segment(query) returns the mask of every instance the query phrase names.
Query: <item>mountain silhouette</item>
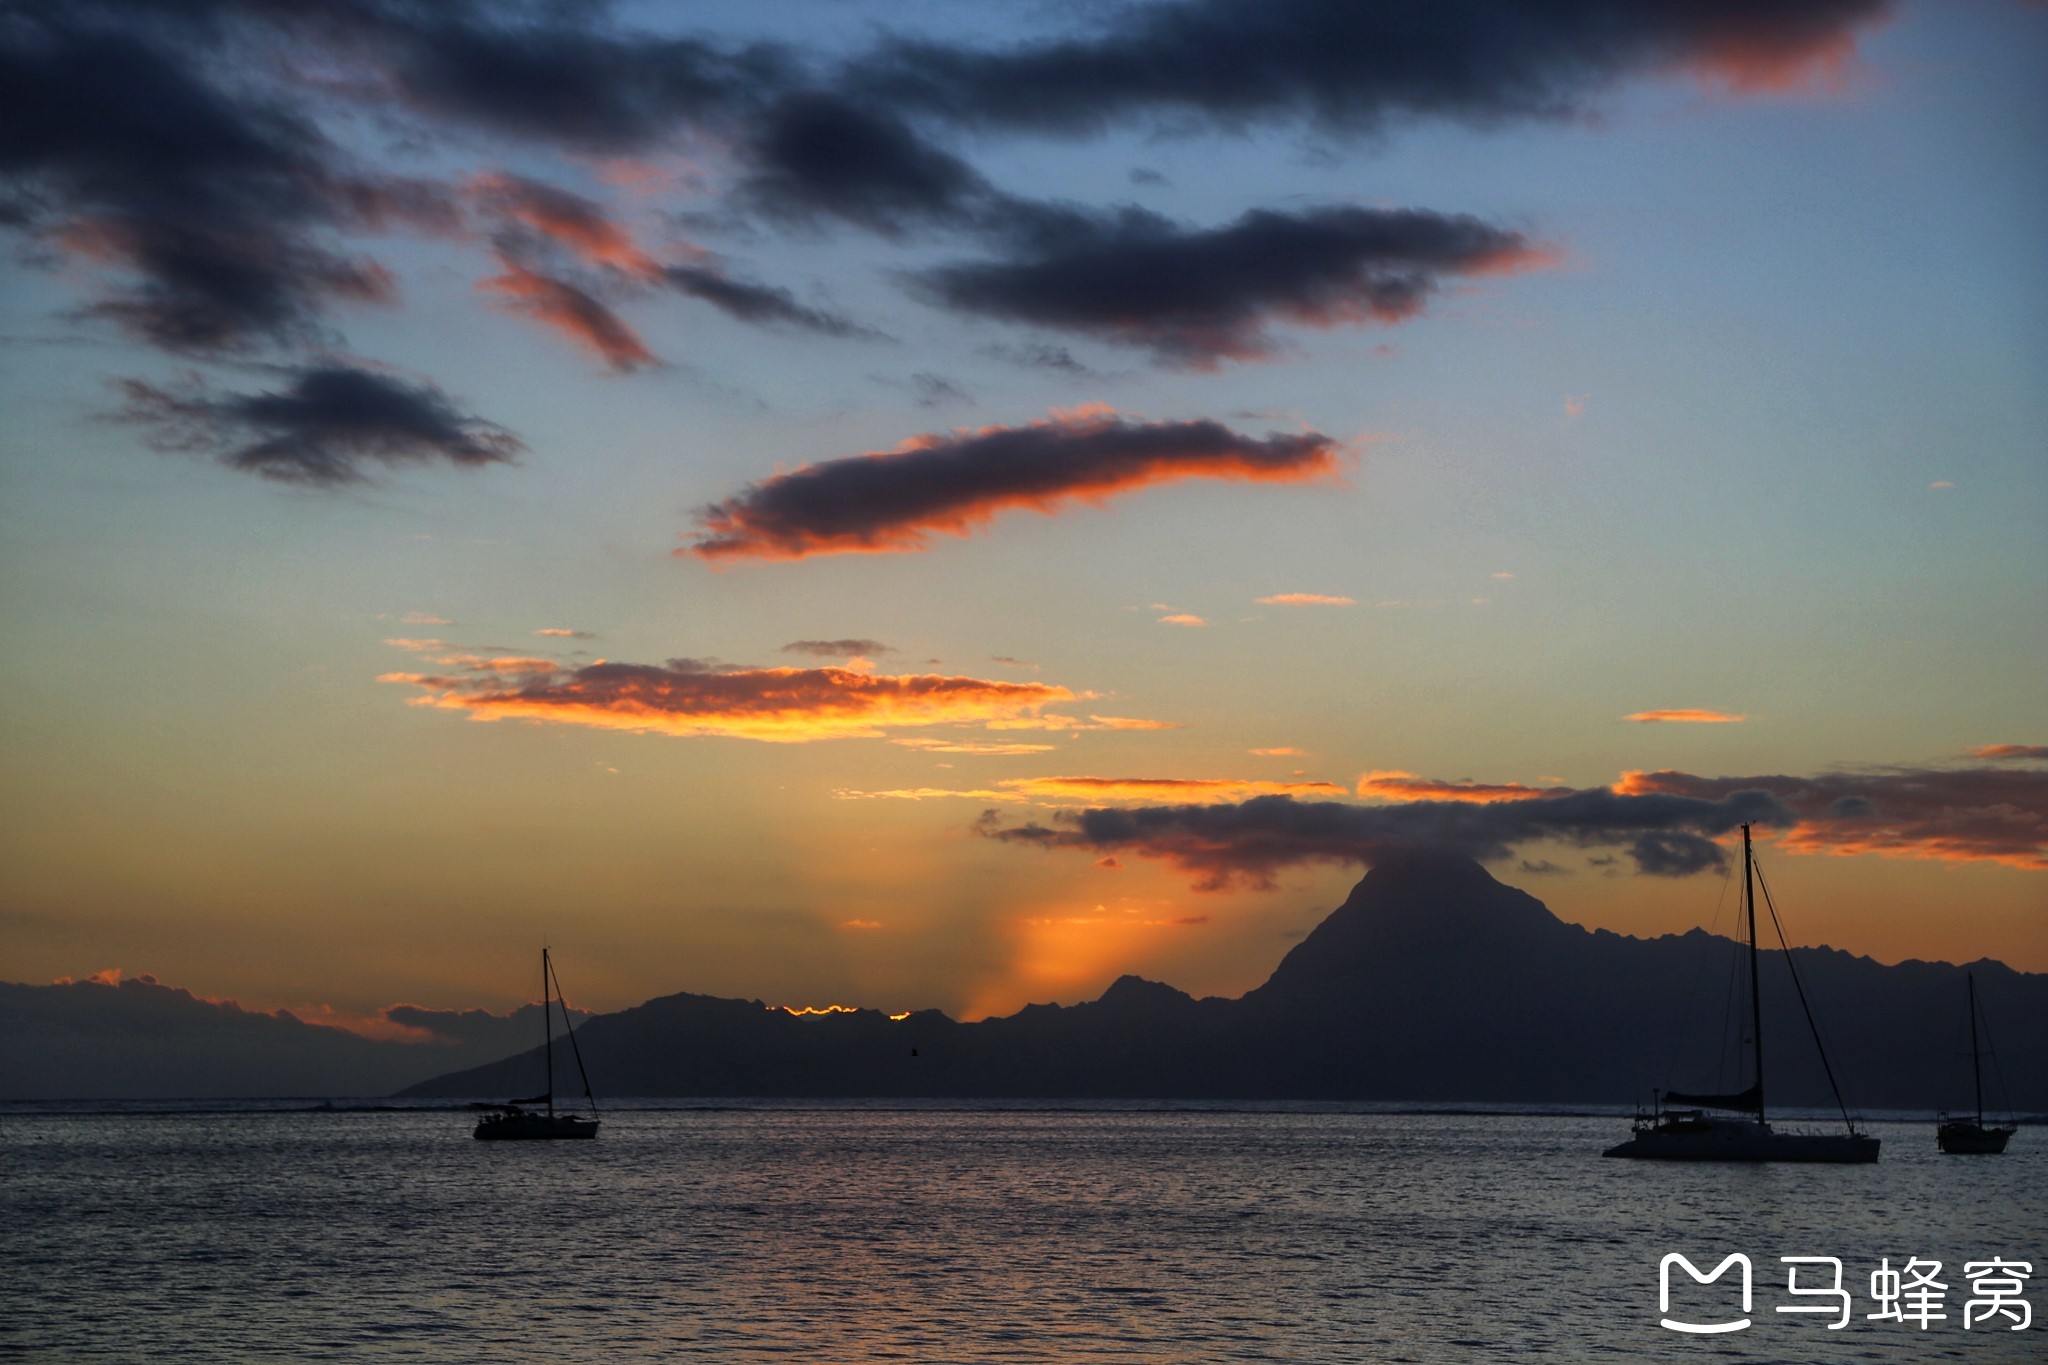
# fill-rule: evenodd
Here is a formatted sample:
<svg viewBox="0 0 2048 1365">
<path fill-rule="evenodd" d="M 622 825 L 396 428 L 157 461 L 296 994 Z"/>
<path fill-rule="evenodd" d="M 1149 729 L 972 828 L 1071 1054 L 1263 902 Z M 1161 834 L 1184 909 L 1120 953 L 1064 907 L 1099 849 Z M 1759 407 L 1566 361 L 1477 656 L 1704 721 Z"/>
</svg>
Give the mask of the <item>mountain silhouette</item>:
<svg viewBox="0 0 2048 1365">
<path fill-rule="evenodd" d="M 1124 975 L 1091 1003 L 1028 1006 L 1014 1015 L 967 1024 L 927 1010 L 898 1021 L 872 1010 L 800 1018 L 761 1003 L 677 994 L 592 1020 L 577 1031 L 584 1057 L 602 1092 L 619 1096 L 970 1097 L 1326 1099 L 1619 1104 L 1649 1100 L 1652 1088 L 1735 1089 L 1733 976 L 1739 945 L 1701 930 L 1645 940 L 1570 925 L 1468 859 L 1419 855 L 1380 862 L 1257 988 L 1238 999 L 1195 998 L 1164 984 Z M 1968 1105 L 1968 1044 L 1964 967 L 1915 961 L 1889 966 L 1829 948 L 1792 950 L 1852 1107 L 1926 1110 Z M 1998 1038 L 2028 1048 L 2000 1055 L 2010 1102 L 2024 1110 L 2048 1109 L 2048 978 L 1987 961 L 1970 965 Z M 1828 1106 L 1831 1097 L 1781 951 L 1763 958 L 1769 1101 L 1776 1106 Z M 525 1093 L 542 1071 L 539 1051 L 431 1079 L 404 1092 L 408 1096 L 473 1097 Z"/>
</svg>

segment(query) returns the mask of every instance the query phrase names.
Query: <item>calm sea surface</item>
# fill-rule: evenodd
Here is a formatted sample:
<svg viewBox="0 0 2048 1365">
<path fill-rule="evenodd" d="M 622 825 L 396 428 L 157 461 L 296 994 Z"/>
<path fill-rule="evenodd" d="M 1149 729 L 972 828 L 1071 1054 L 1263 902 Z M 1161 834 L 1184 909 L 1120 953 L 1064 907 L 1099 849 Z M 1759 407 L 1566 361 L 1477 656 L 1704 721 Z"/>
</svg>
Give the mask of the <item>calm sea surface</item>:
<svg viewBox="0 0 2048 1365">
<path fill-rule="evenodd" d="M 1598 1159 L 1626 1120 L 1569 1116 L 1411 1114 L 1359 1107 L 751 1105 L 609 1110 L 596 1143 L 476 1143 L 461 1111 L 293 1112 L 253 1105 L 167 1113 L 0 1108 L 0 1353 L 36 1359 L 957 1362 L 1346 1362 L 1669 1357 L 1771 1360 L 2048 1360 L 2048 1128 L 2024 1129 L 2004 1158 L 1940 1158 L 1928 1123 L 1877 1124 L 1884 1160 L 1870 1167 L 1694 1166 Z M 1658 1327 L 1658 1264 L 1675 1250 L 1707 1269 L 1733 1251 L 1756 1264 L 1754 1326 L 1728 1335 L 1685 1337 Z M 1864 1319 L 1879 1257 L 1940 1259 L 1948 1318 L 1927 1328 Z M 1963 1329 L 1964 1261 L 2029 1260 L 2033 1330 Z M 1836 1332 L 1825 1317 L 1788 1315 L 1784 1255 L 1841 1257 L 1856 1318 Z M 1681 1275 L 1671 1311 L 1703 1322 L 1740 1316 L 1732 1279 L 1698 1287 Z"/>
</svg>

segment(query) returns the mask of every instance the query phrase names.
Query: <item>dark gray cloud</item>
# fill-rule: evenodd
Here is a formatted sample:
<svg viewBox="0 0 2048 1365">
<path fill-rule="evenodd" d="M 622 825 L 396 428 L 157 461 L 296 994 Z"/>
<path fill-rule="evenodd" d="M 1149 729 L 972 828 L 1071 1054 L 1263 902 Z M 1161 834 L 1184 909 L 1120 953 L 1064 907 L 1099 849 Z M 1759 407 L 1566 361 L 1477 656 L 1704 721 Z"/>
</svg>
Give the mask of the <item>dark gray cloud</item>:
<svg viewBox="0 0 2048 1365">
<path fill-rule="evenodd" d="M 694 124 L 729 122 L 800 79 L 800 62 L 778 44 L 723 45 L 697 37 L 666 37 L 625 29 L 612 22 L 604 3 L 524 3 L 454 0 L 442 4 L 354 0 L 323 17 L 366 49 L 400 97 L 422 114 L 525 140 L 609 153 L 636 152 L 673 139 Z"/>
<path fill-rule="evenodd" d="M 1228 125 L 1277 118 L 1308 119 L 1337 130 L 1372 129 L 1397 116 L 1445 117 L 1483 123 L 1569 114 L 1590 95 L 1628 75 L 1689 66 L 1744 88 L 1782 84 L 1810 63 L 1826 61 L 1892 8 L 1887 0 L 1438 0 L 1425 4 L 1361 0 L 1293 0 L 1289 3 L 1195 0 L 1097 10 L 1093 33 L 986 50 L 910 39 L 894 40 L 857 65 L 847 84 L 877 97 L 961 123 L 1082 133 L 1130 117 L 1196 117 Z"/>
<path fill-rule="evenodd" d="M 972 404 L 974 400 L 971 394 L 952 381 L 936 373 L 919 371 L 912 374 L 909 381 L 917 406 L 921 408 L 932 408 L 952 404 Z"/>
<path fill-rule="evenodd" d="M 784 325 L 833 337 L 879 339 L 881 334 L 836 314 L 803 305 L 787 290 L 736 279 L 706 265 L 667 266 L 663 277 L 677 291 L 705 302 L 738 320 L 758 325 Z"/>
<path fill-rule="evenodd" d="M 1148 348 L 1162 363 L 1203 368 L 1227 359 L 1253 359 L 1272 352 L 1268 324 L 1281 320 L 1311 326 L 1399 321 L 1416 314 L 1449 277 L 1506 271 L 1541 263 L 1545 256 L 1522 235 L 1466 216 L 1334 206 L 1292 214 L 1258 209 L 1221 228 L 1190 229 L 1140 209 L 1090 220 L 1072 214 L 1027 236 L 1009 258 L 944 266 L 919 277 L 932 300 L 960 311 L 1083 333 L 1102 340 Z"/>
<path fill-rule="evenodd" d="M 7 7 L 0 21 L 0 194 L 13 206 L 7 220 L 70 258 L 105 265 L 125 278 L 88 311 L 161 348 L 184 352 L 240 351 L 259 341 L 304 339 L 325 307 L 337 300 L 384 301 L 394 294 L 390 277 L 373 263 L 337 251 L 325 234 L 343 227 L 378 227 L 395 219 L 436 211 L 424 186 L 357 175 L 316 126 L 282 104 L 218 85 L 185 47 L 147 26 L 92 22 L 98 6 Z"/>
<path fill-rule="evenodd" d="M 933 531 L 964 535 L 1007 508 L 1027 507 L 1044 512 L 1076 499 L 1099 500 L 1117 492 L 1189 477 L 1291 482 L 1325 476 L 1334 469 L 1338 445 L 1318 432 L 1250 438 L 1210 420 L 1137 423 L 1105 411 L 1089 411 L 1016 427 L 995 427 L 920 438 L 895 451 L 830 460 L 774 476 L 700 512 L 700 536 L 682 552 L 713 560 L 740 557 L 788 559 L 835 552 L 920 552 Z"/>
<path fill-rule="evenodd" d="M 782 646 L 780 652 L 804 654 L 809 656 L 840 659 L 858 656 L 872 657 L 895 652 L 893 648 L 880 641 L 861 638 L 848 638 L 833 640 L 798 640 Z"/>
<path fill-rule="evenodd" d="M 174 392 L 135 379 L 121 383 L 128 403 L 120 418 L 152 427 L 152 443 L 160 448 L 211 453 L 230 466 L 279 481 L 318 486 L 337 486 L 363 481 L 367 464 L 399 465 L 437 463 L 469 468 L 512 461 L 525 448 L 515 435 L 461 411 L 437 388 L 342 365 L 291 372 L 284 388 L 250 394 L 217 394 L 196 383 Z"/>
<path fill-rule="evenodd" d="M 1045 343 L 1029 343 L 1018 345 L 992 343 L 978 348 L 978 353 L 1009 362 L 1022 368 L 1047 370 L 1077 378 L 1100 379 L 1105 377 L 1102 373 L 1076 359 L 1066 347 Z"/>
<path fill-rule="evenodd" d="M 1254 119 L 1311 119 L 1330 129 L 1370 128 L 1394 114 L 1496 120 L 1557 114 L 1627 76 L 1691 65 L 1756 88 L 1848 50 L 1886 0 L 1450 0 L 1427 6 L 1359 0 L 1154 3 L 1095 11 L 1073 35 L 998 48 L 884 39 L 849 61 L 787 45 L 638 31 L 606 0 L 152 0 L 0 0 L 0 226 L 31 239 L 42 260 L 92 267 L 96 294 L 82 311 L 165 351 L 212 356 L 324 341 L 338 307 L 396 301 L 396 280 L 351 239 L 399 229 L 463 237 L 475 193 L 369 169 L 322 125 L 341 120 L 419 150 L 515 142 L 545 151 L 618 156 L 673 150 L 705 137 L 733 151 L 743 172 L 727 208 L 786 226 L 855 227 L 895 237 L 953 231 L 987 243 L 991 258 L 925 274 L 918 287 L 950 310 L 1138 345 L 1170 364 L 1197 366 L 1270 353 L 1274 321 L 1319 325 L 1409 317 L 1447 277 L 1532 263 L 1517 234 L 1468 219 L 1339 209 L 1255 214 L 1217 228 L 1186 227 L 1146 214 L 1031 201 L 999 190 L 941 139 L 985 127 L 1085 132 L 1124 118 L 1231 124 Z M 623 371 L 656 363 L 610 300 L 655 286 L 663 270 L 609 256 L 574 198 L 500 176 L 498 207 L 518 220 L 490 237 L 507 264 L 490 288 Z M 866 329 L 698 259 L 665 276 L 668 285 L 744 321 L 854 338 Z M 561 269 L 536 254 L 536 238 L 571 252 L 596 279 Z M 1036 364 L 1063 370 L 1059 348 L 1035 346 Z"/>
<path fill-rule="evenodd" d="M 1801 852 L 1864 853 L 1952 862 L 1985 861 L 2038 870 L 2048 869 L 2048 770 L 1991 768 L 1940 769 L 1897 767 L 1804 776 L 1778 774 L 1711 778 L 1671 770 L 1626 773 L 1616 790 L 1719 799 L 1737 788 L 1766 791 L 1799 819 L 1785 837 L 1785 847 Z"/>
<path fill-rule="evenodd" d="M 968 163 L 928 142 L 908 125 L 879 107 L 815 91 L 789 96 L 767 110 L 743 150 L 753 169 L 737 193 L 742 205 L 769 216 L 808 225 L 835 218 L 893 238 L 936 224 L 965 227 L 982 219 L 999 196 Z"/>
<path fill-rule="evenodd" d="M 1625 795 L 1602 787 L 1562 795 L 1489 803 L 1426 801 L 1376 805 L 1299 801 L 1287 796 L 1261 796 L 1239 803 L 1086 809 L 1061 815 L 1051 827 L 1034 822 L 1005 828 L 994 811 L 983 815 L 979 831 L 999 841 L 1104 855 L 1129 854 L 1163 859 L 1196 875 L 1205 890 L 1240 881 L 1264 887 L 1285 867 L 1318 862 L 1365 864 L 1421 849 L 1496 860 L 1527 844 L 1553 840 L 1582 848 L 1621 847 L 1647 875 L 1676 876 L 1725 865 L 1714 839 L 1747 821 L 1792 825 L 1794 818 L 1772 795 L 1756 790 L 1734 791 L 1713 799 L 1663 794 Z"/>
</svg>

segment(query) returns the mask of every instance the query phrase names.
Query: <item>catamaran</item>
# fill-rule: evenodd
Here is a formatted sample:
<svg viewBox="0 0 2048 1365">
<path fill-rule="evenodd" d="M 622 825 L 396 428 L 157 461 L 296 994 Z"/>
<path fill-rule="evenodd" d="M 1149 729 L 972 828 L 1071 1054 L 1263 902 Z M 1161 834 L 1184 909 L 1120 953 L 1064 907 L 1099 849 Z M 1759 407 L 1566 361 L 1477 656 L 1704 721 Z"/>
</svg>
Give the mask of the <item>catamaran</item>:
<svg viewBox="0 0 2048 1365">
<path fill-rule="evenodd" d="M 1857 1163 L 1877 1161 L 1881 1140 L 1858 1131 L 1849 1116 L 1823 1047 L 1820 1056 L 1847 1130 L 1844 1134 L 1778 1132 L 1767 1122 L 1764 1085 L 1764 1041 L 1762 1033 L 1755 907 L 1756 877 L 1751 842 L 1751 825 L 1743 824 L 1744 900 L 1747 916 L 1753 1082 L 1746 1089 L 1730 1093 L 1659 1092 L 1651 1113 L 1637 1113 L 1631 1138 L 1603 1152 L 1606 1157 L 1671 1160 Z M 1787 946 L 1786 959 L 1818 1049 L 1822 1046 Z"/>
<path fill-rule="evenodd" d="M 1984 1120 L 1979 1033 L 1979 1011 L 1974 984 L 1974 974 L 1967 974 L 1970 1015 L 1975 1105 L 1975 1119 L 1952 1119 L 1945 1113 L 1939 1115 L 1937 1137 L 1939 1149 L 1945 1154 L 2002 1154 L 2017 1128 L 2016 1123 L 1986 1124 Z"/>
<path fill-rule="evenodd" d="M 543 947 L 542 958 L 544 1056 L 546 1061 L 547 1090 L 539 1096 L 488 1106 L 494 1110 L 478 1123 L 472 1136 L 481 1140 L 595 1139 L 599 1128 L 595 1099 L 574 1036 L 567 1007 L 547 949 Z M 569 1040 L 590 1109 L 589 1117 L 557 1112 L 555 1104 L 551 1019 L 553 1002 L 561 1002 L 565 1035 Z M 545 1112 L 527 1107 L 545 1105 Z"/>
</svg>

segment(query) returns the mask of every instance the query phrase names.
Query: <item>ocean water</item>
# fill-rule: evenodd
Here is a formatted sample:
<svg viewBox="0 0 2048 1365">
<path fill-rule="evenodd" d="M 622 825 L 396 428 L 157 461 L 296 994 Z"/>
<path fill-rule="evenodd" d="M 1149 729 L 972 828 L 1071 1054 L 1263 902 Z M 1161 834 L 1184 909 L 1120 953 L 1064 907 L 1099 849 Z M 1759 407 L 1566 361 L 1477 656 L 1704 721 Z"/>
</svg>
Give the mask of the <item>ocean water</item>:
<svg viewBox="0 0 2048 1365">
<path fill-rule="evenodd" d="M 992 1106 L 820 1103 L 610 1109 L 596 1143 L 475 1143 L 468 1113 L 445 1109 L 309 1112 L 262 1106 L 85 1112 L 0 1107 L 0 1354 L 39 1360 L 799 1361 L 804 1362 L 1442 1362 L 1499 1359 L 2048 1360 L 2048 1128 L 2025 1128 L 2004 1158 L 1940 1158 L 1927 1122 L 1874 1124 L 1886 1151 L 1875 1167 L 1701 1166 L 1600 1160 L 1627 1121 L 1573 1114 L 1417 1114 L 1364 1106 Z M 1753 1326 L 1721 1336 L 1682 1336 L 1659 1326 L 1658 1263 L 1673 1251 L 1706 1268 L 1739 1251 L 1755 1265 Z M 1869 1319 L 1868 1277 L 1882 1258 L 1941 1260 L 1946 1318 L 1926 1327 Z M 2031 1261 L 2032 1330 L 2012 1332 L 2007 1318 L 1964 1331 L 1965 1260 Z M 1855 1316 L 1845 1329 L 1787 1313 L 1785 1255 L 1840 1257 Z M 1703 1322 L 1739 1316 L 1734 1278 L 1695 1286 L 1680 1273 L 1671 1311 Z"/>
</svg>

